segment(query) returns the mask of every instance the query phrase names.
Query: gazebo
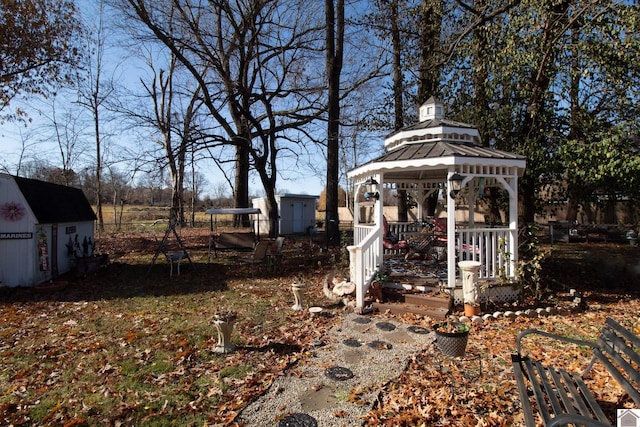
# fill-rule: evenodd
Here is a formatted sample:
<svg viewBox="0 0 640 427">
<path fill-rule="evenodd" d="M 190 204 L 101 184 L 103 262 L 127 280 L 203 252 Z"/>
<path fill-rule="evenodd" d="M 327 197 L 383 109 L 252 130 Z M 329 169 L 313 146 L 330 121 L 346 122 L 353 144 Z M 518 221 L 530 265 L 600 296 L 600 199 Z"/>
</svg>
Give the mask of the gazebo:
<svg viewBox="0 0 640 427">
<path fill-rule="evenodd" d="M 417 202 L 417 219 L 425 218 L 425 201 L 436 192 L 444 196 L 446 207 L 446 236 L 447 272 L 446 287 L 452 289 L 456 286 L 457 269 L 456 260 L 472 260 L 481 262 L 479 277 L 489 279 L 504 275 L 514 278 L 518 257 L 518 218 L 517 214 L 518 182 L 526 166 L 526 157 L 482 146 L 478 129 L 472 125 L 445 119 L 443 104 L 432 97 L 420 107 L 419 122 L 392 133 L 384 141 L 385 153 L 378 157 L 350 171 L 348 175 L 354 182 L 354 245 L 349 247 L 351 281 L 356 284 L 356 310 L 363 310 L 367 290 L 373 278 L 382 267 L 384 260 L 383 237 L 383 204 L 379 194 L 383 188 L 407 191 Z M 476 201 L 488 187 L 501 187 L 508 196 L 508 218 L 505 225 L 494 226 L 474 220 Z M 373 210 L 371 222 L 361 222 L 359 213 L 362 206 L 368 206 Z M 467 218 L 461 219 L 464 209 L 456 214 L 456 204 L 462 205 L 468 212 Z M 366 188 L 374 184 L 378 189 Z"/>
</svg>

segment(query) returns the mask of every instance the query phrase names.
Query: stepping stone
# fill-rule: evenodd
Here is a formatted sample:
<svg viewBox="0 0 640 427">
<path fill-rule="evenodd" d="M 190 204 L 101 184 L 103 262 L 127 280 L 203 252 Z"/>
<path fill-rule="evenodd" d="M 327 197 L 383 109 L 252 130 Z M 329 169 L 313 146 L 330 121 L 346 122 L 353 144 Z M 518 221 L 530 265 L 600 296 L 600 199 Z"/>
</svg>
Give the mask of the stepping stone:
<svg viewBox="0 0 640 427">
<path fill-rule="evenodd" d="M 392 331 L 396 329 L 396 326 L 389 322 L 379 322 L 375 324 L 377 328 L 383 331 Z"/>
<path fill-rule="evenodd" d="M 382 341 L 377 340 L 371 342 L 367 344 L 367 346 L 373 349 L 384 350 L 390 350 L 393 348 L 392 344 Z"/>
<path fill-rule="evenodd" d="M 301 413 L 294 413 L 279 421 L 278 427 L 317 427 L 317 420 L 311 416 L 307 414 Z"/>
<path fill-rule="evenodd" d="M 353 378 L 354 376 L 353 372 L 349 369 L 345 367 L 336 366 L 329 368 L 325 371 L 325 375 L 329 378 L 338 381 L 344 381 Z"/>
<path fill-rule="evenodd" d="M 371 322 L 371 319 L 367 317 L 359 316 L 360 317 L 356 317 L 353 321 L 358 324 L 367 324 Z"/>
<path fill-rule="evenodd" d="M 426 334 L 430 333 L 429 329 L 425 328 L 426 327 L 412 325 L 407 328 L 408 331 L 418 334 Z"/>
<path fill-rule="evenodd" d="M 349 347 L 360 347 L 362 344 L 356 339 L 349 338 L 344 340 L 343 343 L 344 344 Z"/>
<path fill-rule="evenodd" d="M 314 411 L 332 408 L 338 405 L 339 401 L 335 395 L 335 391 L 330 387 L 324 387 L 324 386 L 318 390 L 312 389 L 300 395 L 301 412 L 306 413 L 313 413 Z"/>
</svg>

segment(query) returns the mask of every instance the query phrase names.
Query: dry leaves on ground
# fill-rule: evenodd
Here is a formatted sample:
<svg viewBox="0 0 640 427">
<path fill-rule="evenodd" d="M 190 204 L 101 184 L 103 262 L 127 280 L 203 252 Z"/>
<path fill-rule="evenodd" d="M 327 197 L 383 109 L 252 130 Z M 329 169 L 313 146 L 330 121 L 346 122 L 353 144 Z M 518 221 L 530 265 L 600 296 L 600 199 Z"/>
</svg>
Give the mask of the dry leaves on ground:
<svg viewBox="0 0 640 427">
<path fill-rule="evenodd" d="M 150 270 L 149 263 L 157 246 L 152 236 L 120 235 L 101 241 L 100 248 L 109 253 L 113 264 L 96 275 L 73 280 L 66 289 L 44 294 L 31 289 L 6 292 L 0 295 L 0 424 L 19 426 L 42 425 L 62 426 L 85 425 L 234 425 L 238 413 L 290 367 L 304 360 L 315 339 L 321 339 L 333 325 L 339 323 L 344 309 L 327 305 L 322 290 L 327 255 L 314 251 L 310 254 L 289 245 L 285 264 L 279 273 L 262 272 L 253 279 L 248 269 L 236 266 L 228 253 L 207 263 L 207 236 L 184 236 L 195 264 L 182 269 L 181 277 L 168 278 L 168 268 L 161 260 Z M 377 404 L 363 420 L 368 425 L 489 426 L 520 425 L 521 415 L 510 364 L 516 333 L 530 326 L 593 340 L 607 314 L 628 325 L 637 326 L 638 299 L 617 293 L 600 302 L 592 297 L 585 313 L 536 319 L 498 320 L 470 328 L 467 360 L 460 362 L 443 359 L 432 346 L 424 349 L 412 359 L 402 377 L 382 386 Z M 239 314 L 233 338 L 238 350 L 223 356 L 214 352 L 217 341 L 212 321 L 215 312 L 232 309 Z M 310 305 L 325 306 L 325 315 L 311 318 L 308 313 L 292 311 L 291 283 L 303 279 L 309 284 L 305 295 Z M 534 343 L 529 350 L 536 356 L 572 364 L 584 359 L 578 350 Z M 615 401 L 619 394 L 598 370 L 592 380 L 599 398 Z M 405 315 L 402 322 L 431 327 L 435 320 Z"/>
</svg>

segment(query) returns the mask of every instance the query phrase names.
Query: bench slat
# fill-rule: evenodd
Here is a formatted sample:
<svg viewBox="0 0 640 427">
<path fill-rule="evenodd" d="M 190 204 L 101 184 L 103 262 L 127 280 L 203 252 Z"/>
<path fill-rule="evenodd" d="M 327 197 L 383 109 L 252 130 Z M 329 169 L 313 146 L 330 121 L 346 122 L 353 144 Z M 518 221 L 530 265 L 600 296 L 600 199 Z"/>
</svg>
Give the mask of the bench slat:
<svg viewBox="0 0 640 427">
<path fill-rule="evenodd" d="M 541 414 L 543 419 L 546 424 L 551 417 L 549 412 L 547 403 L 544 399 L 544 395 L 540 383 L 537 378 L 536 373 L 533 366 L 531 360 L 528 358 L 524 358 L 524 365 L 527 376 L 528 377 L 534 392 L 534 396 L 538 405 L 538 409 Z"/>
<path fill-rule="evenodd" d="M 583 397 L 583 401 L 587 402 L 593 413 L 600 422 L 609 423 L 609 421 L 599 405 L 590 391 L 580 376 L 576 374 L 569 374 L 573 379 L 575 383 L 581 391 L 581 396 Z M 593 417 L 587 411 L 583 414 L 588 417 Z"/>
<path fill-rule="evenodd" d="M 620 349 L 636 366 L 640 366 L 640 354 L 637 353 L 634 348 L 630 347 L 628 343 L 620 335 L 624 334 L 617 335 L 622 331 L 618 330 L 613 330 L 604 328 L 602 332 L 602 336 L 600 337 L 601 341 L 603 337 L 615 344 L 608 347 L 608 350 L 617 350 L 613 353 L 619 353 Z M 640 346 L 636 346 L 636 349 L 640 349 Z M 635 369 L 631 369 L 631 371 L 635 372 Z M 625 370 L 629 367 L 625 366 Z"/>
<path fill-rule="evenodd" d="M 538 362 L 534 362 L 535 366 L 545 389 L 545 394 L 548 399 L 554 414 L 557 415 L 564 413 L 564 411 L 560 402 L 557 397 L 556 390 L 551 384 L 547 375 L 547 370 L 542 364 Z M 560 385 L 559 389 L 563 389 L 562 385 Z"/>
<path fill-rule="evenodd" d="M 551 368 L 546 368 L 554 382 L 557 393 L 560 397 L 564 407 L 566 408 L 566 411 L 555 412 L 558 414 L 565 412 L 565 413 L 574 414 L 579 413 L 575 410 L 578 409 L 583 416 L 586 413 L 582 411 L 584 404 L 580 405 L 581 397 L 578 393 L 572 392 L 577 389 L 573 386 L 572 378 L 561 376 L 561 373 Z"/>
<path fill-rule="evenodd" d="M 576 404 L 579 413 L 586 416 L 590 414 L 590 410 L 586 403 L 582 393 L 577 389 L 580 387 L 581 377 L 577 376 L 577 378 L 566 371 L 561 369 L 560 373 L 568 389 L 574 400 L 574 404 Z"/>
<path fill-rule="evenodd" d="M 640 337 L 639 337 L 618 323 L 618 322 L 611 318 L 607 318 L 605 323 L 609 326 L 631 343 L 635 348 L 640 348 Z"/>
<path fill-rule="evenodd" d="M 640 394 L 633 386 L 616 368 L 613 364 L 603 353 L 600 349 L 594 349 L 594 353 L 600 360 L 614 378 L 625 390 L 637 405 L 640 405 Z M 602 340 L 601 345 L 620 366 L 624 368 L 626 372 L 630 375 L 634 372 L 633 367 L 610 348 L 610 344 Z M 635 371 L 637 377 L 637 370 L 636 372 Z"/>
<path fill-rule="evenodd" d="M 524 381 L 525 375 L 522 369 L 521 363 L 524 359 L 512 353 L 512 364 L 519 392 L 521 404 L 526 426 L 535 426 L 535 421 L 530 401 L 528 397 L 529 394 L 528 389 Z"/>
</svg>

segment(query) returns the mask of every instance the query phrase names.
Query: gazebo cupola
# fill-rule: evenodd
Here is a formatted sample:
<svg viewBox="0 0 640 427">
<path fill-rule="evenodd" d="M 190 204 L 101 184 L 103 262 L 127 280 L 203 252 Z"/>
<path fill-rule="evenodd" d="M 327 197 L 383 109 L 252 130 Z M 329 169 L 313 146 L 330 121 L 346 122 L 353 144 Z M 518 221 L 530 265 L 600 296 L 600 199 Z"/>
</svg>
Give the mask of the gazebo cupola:
<svg viewBox="0 0 640 427">
<path fill-rule="evenodd" d="M 481 144 L 480 136 L 476 127 L 466 124 L 445 119 L 444 108 L 443 104 L 432 97 L 421 106 L 419 116 L 420 120 L 417 124 L 410 126 L 404 128 L 391 134 L 385 139 L 384 146 L 387 151 L 391 150 L 403 144 L 410 143 L 420 143 L 441 141 L 445 142 L 477 145 Z"/>
<path fill-rule="evenodd" d="M 422 122 L 429 120 L 440 119 L 444 118 L 444 107 L 442 102 L 436 101 L 434 97 L 432 97 L 420 107 L 419 112 L 419 121 Z"/>
<path fill-rule="evenodd" d="M 526 164 L 525 157 L 512 153 L 493 149 L 482 145 L 478 129 L 473 125 L 446 119 L 444 105 L 432 97 L 419 108 L 419 122 L 396 131 L 387 136 L 384 141 L 385 152 L 378 157 L 349 171 L 348 175 L 354 182 L 354 212 L 359 212 L 361 204 L 373 206 L 374 225 L 359 223 L 358 214 L 354 219 L 354 244 L 350 249 L 351 280 L 356 283 L 358 306 L 362 307 L 366 290 L 371 279 L 384 264 L 383 240 L 383 199 L 363 201 L 362 196 L 365 182 L 376 181 L 380 187 L 413 192 L 418 203 L 418 220 L 425 220 L 423 207 L 428 197 L 438 191 L 446 197 L 442 202 L 446 207 L 447 233 L 447 287 L 456 287 L 456 260 L 471 259 L 482 262 L 481 277 L 493 278 L 505 273 L 513 278 L 518 257 L 517 248 L 517 181 L 524 171 Z M 501 187 L 509 197 L 506 225 L 498 228 L 474 222 L 474 208 L 485 187 Z M 460 179 L 462 197 L 457 197 L 457 193 L 443 190 L 452 188 L 452 177 Z M 506 251 L 511 255 L 507 261 L 499 258 L 498 241 L 507 245 Z M 465 208 L 456 216 L 456 205 Z M 464 212 L 469 218 L 460 219 Z"/>
</svg>

